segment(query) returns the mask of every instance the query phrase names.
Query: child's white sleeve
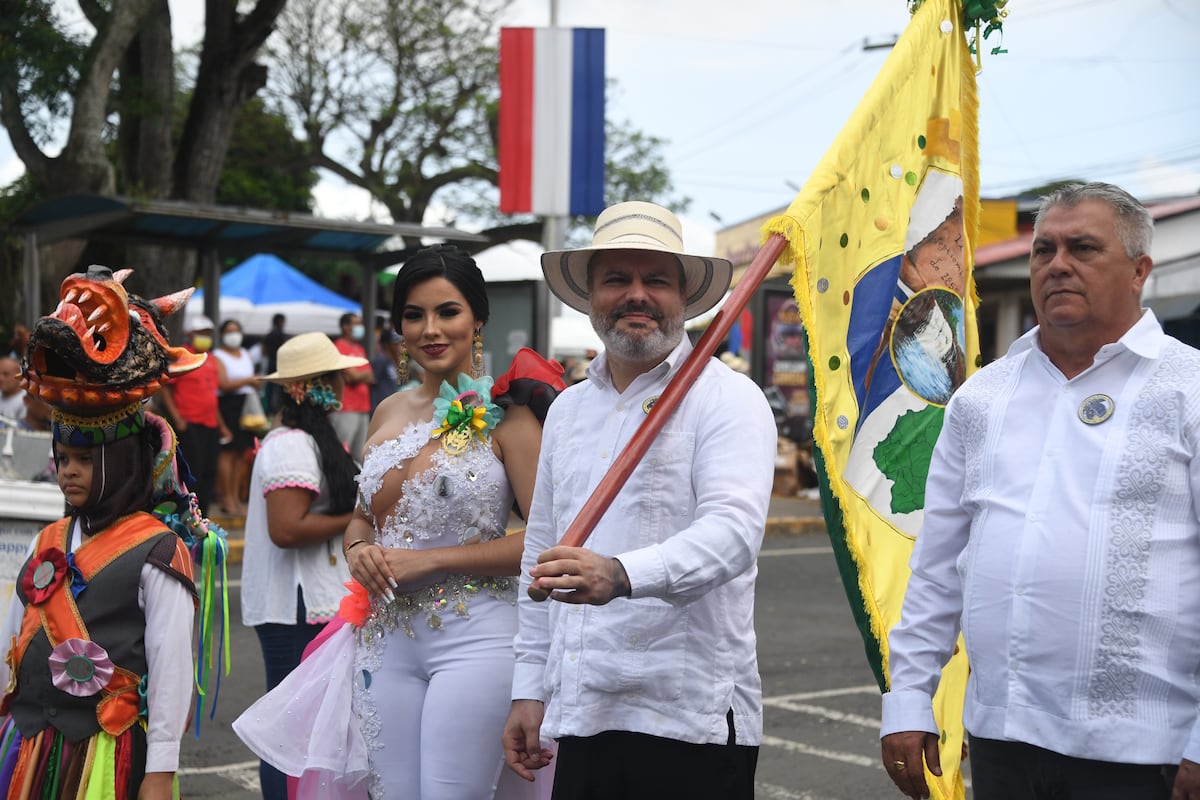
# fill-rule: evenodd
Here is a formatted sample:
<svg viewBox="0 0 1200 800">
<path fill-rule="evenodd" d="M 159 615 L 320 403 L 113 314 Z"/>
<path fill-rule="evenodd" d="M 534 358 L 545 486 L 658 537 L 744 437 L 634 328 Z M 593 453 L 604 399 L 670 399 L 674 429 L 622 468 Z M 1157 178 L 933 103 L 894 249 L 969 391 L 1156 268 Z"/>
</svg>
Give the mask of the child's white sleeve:
<svg viewBox="0 0 1200 800">
<path fill-rule="evenodd" d="M 194 606 L 192 595 L 178 580 L 156 567 L 146 564 L 141 571 L 142 600 L 146 618 L 145 643 L 149 678 L 147 689 L 148 719 L 146 772 L 175 772 L 178 768 L 180 742 L 185 731 L 192 698 L 193 676 L 192 641 Z"/>
</svg>

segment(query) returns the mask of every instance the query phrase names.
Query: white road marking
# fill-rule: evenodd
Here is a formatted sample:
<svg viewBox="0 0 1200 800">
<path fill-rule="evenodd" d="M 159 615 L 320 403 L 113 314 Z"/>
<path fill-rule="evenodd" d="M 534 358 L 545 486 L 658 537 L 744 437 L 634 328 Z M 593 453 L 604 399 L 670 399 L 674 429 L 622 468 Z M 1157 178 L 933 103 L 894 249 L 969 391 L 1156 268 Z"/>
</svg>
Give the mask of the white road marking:
<svg viewBox="0 0 1200 800">
<path fill-rule="evenodd" d="M 882 723 L 879 718 L 872 718 L 861 715 L 839 711 L 834 709 L 814 705 L 784 701 L 769 703 L 773 707 L 795 712 L 807 714 L 831 721 L 855 725 L 878 731 Z"/>
<path fill-rule="evenodd" d="M 760 550 L 759 557 L 769 557 L 799 555 L 806 555 L 829 554 L 833 552 L 832 546 L 811 546 L 810 547 L 776 548 Z"/>
<path fill-rule="evenodd" d="M 256 760 L 229 764 L 200 767 L 181 767 L 178 771 L 178 775 L 192 775 L 221 774 L 229 771 L 233 771 L 250 768 L 257 770 L 260 762 Z"/>
<path fill-rule="evenodd" d="M 800 742 L 796 742 L 764 734 L 761 745 L 779 748 L 794 753 L 812 756 L 868 768 L 883 769 L 878 757 L 871 757 L 814 747 Z"/>
<path fill-rule="evenodd" d="M 879 695 L 879 688 L 874 684 L 847 687 L 789 694 L 764 699 L 764 703 L 775 703 L 789 701 L 796 701 L 817 699 L 855 694 L 870 694 Z"/>
</svg>

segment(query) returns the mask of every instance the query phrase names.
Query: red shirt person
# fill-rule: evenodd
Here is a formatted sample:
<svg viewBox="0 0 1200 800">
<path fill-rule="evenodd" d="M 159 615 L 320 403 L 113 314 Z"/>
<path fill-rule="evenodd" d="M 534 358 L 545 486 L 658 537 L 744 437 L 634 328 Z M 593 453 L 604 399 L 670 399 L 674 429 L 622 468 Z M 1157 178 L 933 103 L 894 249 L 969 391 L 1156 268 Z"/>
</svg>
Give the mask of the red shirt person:
<svg viewBox="0 0 1200 800">
<path fill-rule="evenodd" d="M 196 494 L 202 514 L 207 515 L 214 498 L 214 489 L 221 439 L 229 437 L 231 433 L 218 411 L 219 373 L 215 360 L 210 356 L 201 367 L 173 378 L 159 397 L 163 410 L 176 432 L 180 450 L 195 480 L 189 487 Z M 213 323 L 206 316 L 191 318 L 189 325 L 187 349 L 193 352 L 208 352 L 213 346 Z"/>
<path fill-rule="evenodd" d="M 370 387 L 374 380 L 373 372 L 369 365 L 363 367 L 346 369 L 342 373 L 345 385 L 341 410 L 330 415 L 330 420 L 341 441 L 345 444 L 354 460 L 361 462 L 371 410 Z M 341 336 L 333 341 L 339 353 L 345 356 L 366 358 L 365 349 L 361 343 L 366 332 L 361 316 L 349 311 L 339 319 Z"/>
</svg>

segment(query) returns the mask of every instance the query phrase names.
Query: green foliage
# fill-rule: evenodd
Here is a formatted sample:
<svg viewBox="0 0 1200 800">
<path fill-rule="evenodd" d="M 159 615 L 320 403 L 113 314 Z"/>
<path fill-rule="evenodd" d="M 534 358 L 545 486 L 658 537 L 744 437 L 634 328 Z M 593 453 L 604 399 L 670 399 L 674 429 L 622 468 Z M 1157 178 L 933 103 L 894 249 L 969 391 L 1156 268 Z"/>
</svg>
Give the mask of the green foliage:
<svg viewBox="0 0 1200 800">
<path fill-rule="evenodd" d="M 286 116 L 268 109 L 259 97 L 247 102 L 240 111 L 217 188 L 217 204 L 272 210 L 311 213 L 313 205 L 312 191 L 319 179 L 316 171 L 307 165 L 307 147 L 295 137 Z"/>
<path fill-rule="evenodd" d="M 55 12 L 55 3 L 50 0 L 5 0 L 0 15 L 0 72 L 14 76 L 21 113 L 29 122 L 30 134 L 40 145 L 50 141 L 56 133 L 61 133 L 60 124 L 71 115 L 73 97 L 87 51 L 87 40 L 64 27 Z"/>
<path fill-rule="evenodd" d="M 530 214 L 516 218 L 498 213 L 496 132 L 499 92 L 497 40 L 501 15 L 512 0 L 290 0 L 273 41 L 270 90 L 312 147 L 311 161 L 368 192 L 398 221 L 422 221 L 432 203 L 453 209 L 458 219 L 495 227 L 498 239 L 535 235 L 540 226 Z M 689 199 L 671 197 L 672 186 L 662 153 L 663 140 L 611 120 L 606 123 L 607 149 L 606 203 L 633 198 L 658 201 L 677 210 L 686 210 Z M 576 230 L 590 230 L 592 220 L 580 219 L 572 222 Z"/>
<path fill-rule="evenodd" d="M 938 406 L 928 406 L 920 411 L 909 411 L 898 418 L 894 427 L 873 451 L 873 458 L 880 471 L 892 482 L 891 511 L 897 514 L 909 513 L 924 509 L 925 487 L 930 459 L 943 422 L 945 408 Z"/>
</svg>

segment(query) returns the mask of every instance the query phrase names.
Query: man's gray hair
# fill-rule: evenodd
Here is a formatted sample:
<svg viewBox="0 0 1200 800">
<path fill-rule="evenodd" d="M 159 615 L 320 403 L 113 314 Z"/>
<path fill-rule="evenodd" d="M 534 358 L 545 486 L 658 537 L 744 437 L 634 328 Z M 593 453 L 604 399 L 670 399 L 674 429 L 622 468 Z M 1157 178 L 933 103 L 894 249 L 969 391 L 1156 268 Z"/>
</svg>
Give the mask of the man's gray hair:
<svg viewBox="0 0 1200 800">
<path fill-rule="evenodd" d="M 1115 231 L 1125 250 L 1127 256 L 1132 259 L 1149 254 L 1153 235 L 1153 219 L 1144 205 L 1126 191 L 1117 186 L 1101 182 L 1069 184 L 1059 188 L 1042 198 L 1035 216 L 1034 226 L 1036 231 L 1045 213 L 1055 207 L 1072 208 L 1085 201 L 1098 201 L 1108 204 L 1114 211 L 1117 219 Z"/>
</svg>

